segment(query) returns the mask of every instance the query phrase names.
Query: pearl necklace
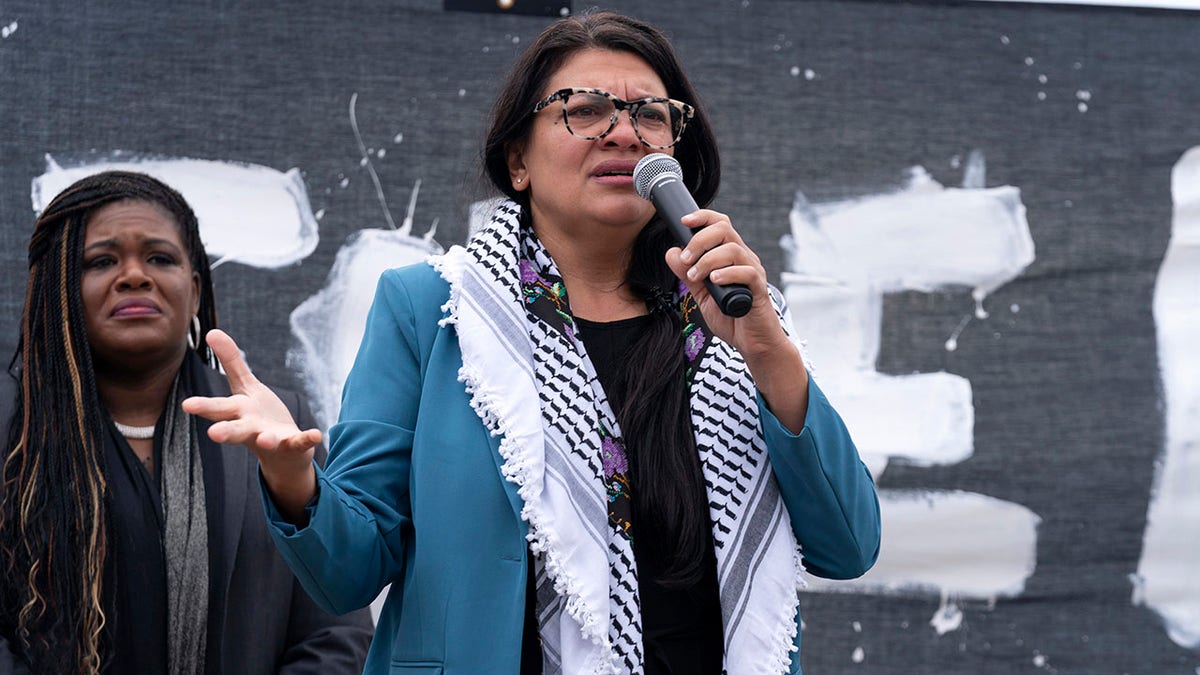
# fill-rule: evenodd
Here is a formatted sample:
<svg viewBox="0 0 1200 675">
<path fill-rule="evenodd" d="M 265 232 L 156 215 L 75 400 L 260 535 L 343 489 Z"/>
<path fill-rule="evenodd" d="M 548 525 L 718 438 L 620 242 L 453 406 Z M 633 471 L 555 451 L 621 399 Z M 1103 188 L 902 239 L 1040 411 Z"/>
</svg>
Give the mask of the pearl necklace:
<svg viewBox="0 0 1200 675">
<path fill-rule="evenodd" d="M 135 426 L 125 425 L 114 420 L 114 424 L 118 431 L 127 439 L 141 440 L 154 438 L 155 425 L 145 426 Z"/>
</svg>

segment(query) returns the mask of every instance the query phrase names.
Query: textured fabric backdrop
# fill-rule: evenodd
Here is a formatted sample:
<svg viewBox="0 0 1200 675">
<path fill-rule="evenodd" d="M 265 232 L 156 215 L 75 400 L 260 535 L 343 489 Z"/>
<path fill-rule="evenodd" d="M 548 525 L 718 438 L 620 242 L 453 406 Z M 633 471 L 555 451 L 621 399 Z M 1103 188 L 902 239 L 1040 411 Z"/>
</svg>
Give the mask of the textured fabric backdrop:
<svg viewBox="0 0 1200 675">
<path fill-rule="evenodd" d="M 814 584 L 803 596 L 806 673 L 1200 673 L 1200 591 L 1186 580 L 1200 568 L 1196 486 L 1200 481 L 1199 380 L 1196 241 L 1200 157 L 1186 152 L 1200 145 L 1200 13 L 1035 5 L 737 0 L 666 0 L 651 4 L 615 0 L 609 6 L 649 20 L 670 33 L 711 113 L 724 157 L 725 179 L 715 207 L 729 213 L 798 309 L 797 325 L 814 346 L 818 377 L 849 410 L 885 498 L 885 556 L 877 575 L 854 583 Z M 309 390 L 326 421 L 336 412 L 336 386 L 378 267 L 411 261 L 466 237 L 470 204 L 479 197 L 477 155 L 488 103 L 506 66 L 550 19 L 443 11 L 440 2 L 411 0 L 167 3 L 144 1 L 11 0 L 0 5 L 0 349 L 11 354 L 24 286 L 25 250 L 36 204 L 78 168 L 131 161 L 185 185 L 219 264 L 215 272 L 221 323 L 241 341 L 260 377 Z M 820 302 L 829 288 L 858 300 Z M 1161 526 L 1150 554 L 1150 523 Z M 849 340 L 840 353 L 829 337 Z"/>
</svg>

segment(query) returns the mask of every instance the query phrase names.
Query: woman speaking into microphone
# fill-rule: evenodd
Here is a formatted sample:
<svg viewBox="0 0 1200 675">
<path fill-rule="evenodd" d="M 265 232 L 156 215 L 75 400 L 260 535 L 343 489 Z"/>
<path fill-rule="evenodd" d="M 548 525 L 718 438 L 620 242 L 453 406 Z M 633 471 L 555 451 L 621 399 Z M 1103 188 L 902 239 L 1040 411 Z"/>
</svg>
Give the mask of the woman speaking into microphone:
<svg viewBox="0 0 1200 675">
<path fill-rule="evenodd" d="M 391 582 L 366 668 L 370 673 L 799 673 L 798 587 L 802 571 L 835 579 L 862 575 L 877 557 L 881 524 L 874 486 L 840 418 L 807 372 L 777 292 L 769 290 L 765 270 L 724 213 L 700 208 L 681 220 L 694 233 L 682 248 L 652 204 L 635 192 L 632 174 L 640 159 L 658 151 L 678 160 L 684 184 L 701 206 L 710 203 L 719 186 L 719 157 L 708 120 L 668 40 L 653 26 L 614 13 L 590 13 L 557 21 L 521 55 L 497 96 L 483 151 L 486 175 L 505 198 L 471 240 L 429 263 L 387 272 L 381 278 L 356 363 L 345 385 L 340 420 L 332 429 L 329 464 L 319 470 L 297 443 L 276 451 L 279 438 L 300 439 L 301 432 L 243 370 L 227 337 L 209 338 L 242 396 L 188 401 L 186 409 L 216 420 L 210 432 L 217 440 L 258 445 L 268 512 L 278 546 L 316 600 L 335 612 L 363 606 Z M 737 319 L 720 312 L 704 281 L 748 288 L 752 305 Z"/>
</svg>

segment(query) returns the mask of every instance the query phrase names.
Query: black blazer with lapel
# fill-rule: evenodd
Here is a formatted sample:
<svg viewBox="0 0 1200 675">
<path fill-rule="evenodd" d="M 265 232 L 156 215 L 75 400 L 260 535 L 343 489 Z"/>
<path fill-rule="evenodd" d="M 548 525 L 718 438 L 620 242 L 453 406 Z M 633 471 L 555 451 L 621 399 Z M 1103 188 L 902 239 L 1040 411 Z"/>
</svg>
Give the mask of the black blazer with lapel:
<svg viewBox="0 0 1200 675">
<path fill-rule="evenodd" d="M 219 476 L 219 495 L 208 492 L 207 500 L 219 499 L 220 522 L 215 524 L 221 546 L 211 570 L 206 669 L 207 675 L 332 675 L 361 673 L 373 628 L 367 609 L 336 617 L 319 608 L 308 596 L 276 550 L 269 535 L 260 496 L 257 460 L 243 446 L 202 445 L 204 471 Z M 7 428 L 14 409 L 18 382 L 9 374 L 0 372 L 0 439 L 7 439 Z M 302 398 L 293 392 L 275 389 L 302 429 L 316 426 Z M 0 675 L 21 674 L 28 671 L 12 657 L 6 636 L 0 636 Z M 230 395 L 229 384 L 221 373 L 207 369 L 207 386 L 213 396 Z M 198 418 L 198 432 L 206 435 L 208 423 Z M 324 463 L 324 447 L 318 447 L 318 461 Z"/>
</svg>

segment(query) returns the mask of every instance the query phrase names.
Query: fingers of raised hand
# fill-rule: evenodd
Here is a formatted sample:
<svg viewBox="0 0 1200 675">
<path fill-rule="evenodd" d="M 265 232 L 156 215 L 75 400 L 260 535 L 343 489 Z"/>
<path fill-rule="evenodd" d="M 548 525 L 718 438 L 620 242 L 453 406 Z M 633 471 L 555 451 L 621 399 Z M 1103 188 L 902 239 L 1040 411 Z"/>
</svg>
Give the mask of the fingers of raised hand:
<svg viewBox="0 0 1200 675">
<path fill-rule="evenodd" d="M 278 449 L 285 452 L 294 453 L 300 453 L 307 452 L 313 448 L 322 441 L 322 433 L 317 429 L 308 429 L 280 439 L 278 445 Z"/>
<path fill-rule="evenodd" d="M 234 340 L 226 333 L 218 329 L 213 329 L 206 335 L 206 342 L 217 357 L 226 374 L 232 390 L 236 392 L 241 392 L 259 382 L 252 374 Z"/>
<path fill-rule="evenodd" d="M 254 446 L 261 450 L 273 452 L 279 455 L 302 455 L 310 452 L 323 439 L 320 430 L 312 429 L 303 431 L 271 428 L 257 435 L 254 439 Z"/>
<path fill-rule="evenodd" d="M 268 432 L 259 418 L 255 417 L 237 417 L 215 422 L 209 427 L 208 434 L 213 441 L 226 444 L 239 444 L 249 446 L 263 447 L 256 441 L 260 436 Z"/>
<path fill-rule="evenodd" d="M 246 416 L 252 411 L 253 403 L 249 397 L 242 394 L 236 394 L 226 397 L 189 397 L 183 401 L 182 406 L 185 412 L 202 417 L 214 422 L 230 420 Z"/>
<path fill-rule="evenodd" d="M 249 448 L 268 452 L 305 453 L 321 441 L 321 433 L 317 430 L 300 431 L 283 425 L 264 423 L 259 419 L 249 419 L 235 419 L 214 423 L 208 430 L 209 437 L 215 442 L 232 445 L 243 445 Z"/>
</svg>

